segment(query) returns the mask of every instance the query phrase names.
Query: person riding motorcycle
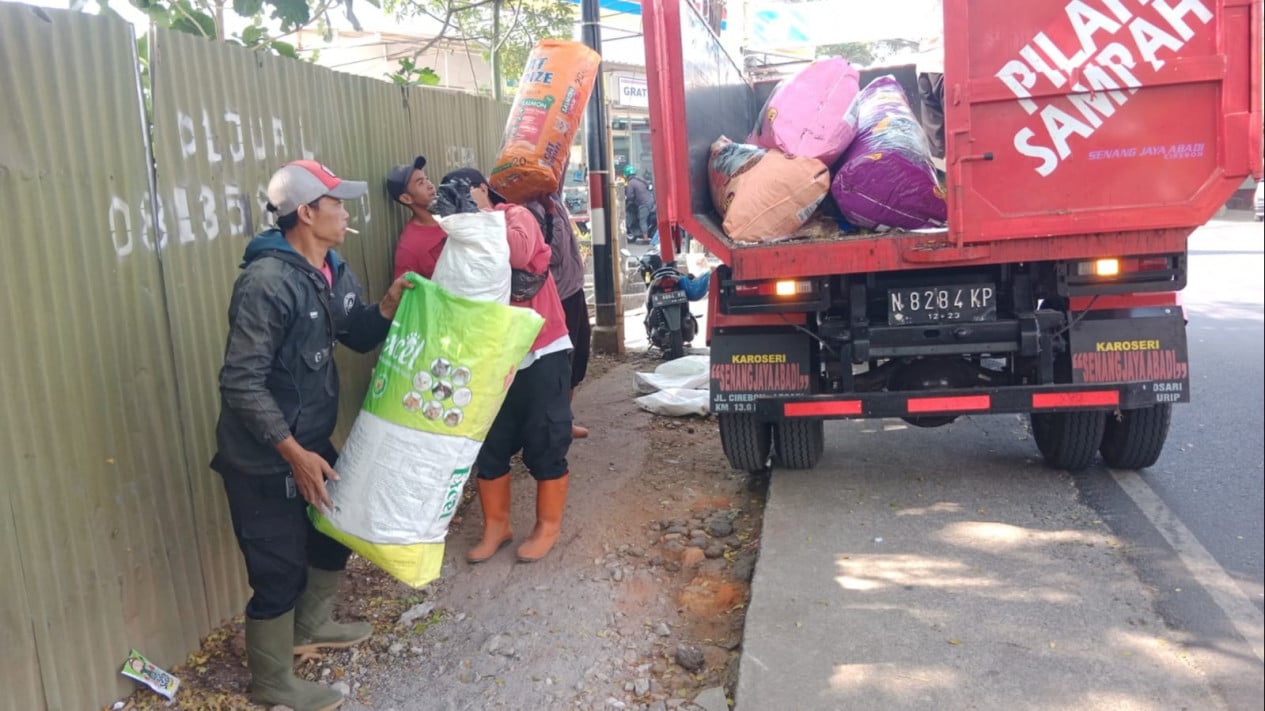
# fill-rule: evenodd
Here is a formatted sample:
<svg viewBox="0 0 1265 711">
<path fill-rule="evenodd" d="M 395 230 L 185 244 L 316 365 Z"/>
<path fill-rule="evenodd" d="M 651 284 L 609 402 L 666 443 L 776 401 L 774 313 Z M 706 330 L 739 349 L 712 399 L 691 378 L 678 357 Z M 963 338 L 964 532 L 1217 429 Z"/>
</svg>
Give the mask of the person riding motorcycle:
<svg viewBox="0 0 1265 711">
<path fill-rule="evenodd" d="M 625 166 L 622 171 L 626 181 L 625 188 L 625 205 L 626 225 L 629 242 L 633 242 L 647 237 L 654 227 L 654 220 L 652 216 L 654 209 L 654 199 L 647 181 L 637 174 L 637 168 L 630 164 Z"/>
</svg>

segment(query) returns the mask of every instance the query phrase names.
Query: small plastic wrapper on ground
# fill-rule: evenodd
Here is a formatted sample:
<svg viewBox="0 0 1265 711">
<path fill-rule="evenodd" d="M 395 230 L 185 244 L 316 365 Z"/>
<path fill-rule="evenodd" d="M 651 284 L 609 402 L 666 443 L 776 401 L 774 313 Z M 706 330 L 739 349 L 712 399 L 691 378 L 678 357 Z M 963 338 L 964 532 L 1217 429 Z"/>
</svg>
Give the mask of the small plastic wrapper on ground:
<svg viewBox="0 0 1265 711">
<path fill-rule="evenodd" d="M 145 657 L 133 648 L 130 653 L 121 670 L 121 674 L 146 685 L 152 690 L 168 699 L 173 699 L 181 684 L 181 680 L 153 664 Z"/>
</svg>

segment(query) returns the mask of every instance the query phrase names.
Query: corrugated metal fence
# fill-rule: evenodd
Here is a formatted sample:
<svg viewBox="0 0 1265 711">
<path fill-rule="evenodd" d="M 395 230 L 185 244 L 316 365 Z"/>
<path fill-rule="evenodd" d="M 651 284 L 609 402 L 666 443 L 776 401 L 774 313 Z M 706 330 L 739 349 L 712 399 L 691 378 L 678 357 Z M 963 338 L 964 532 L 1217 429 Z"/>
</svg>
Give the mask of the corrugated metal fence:
<svg viewBox="0 0 1265 711">
<path fill-rule="evenodd" d="M 489 166 L 499 145 L 509 106 L 473 96 L 409 89 L 165 31 L 150 37 L 152 108 L 147 128 L 131 26 L 102 17 L 0 4 L 0 179 L 6 278 L 2 280 L 0 444 L 7 457 L 0 478 L 0 702 L 4 709 L 84 709 L 102 706 L 131 690 L 117 672 L 130 647 L 166 666 L 180 662 L 210 628 L 240 611 L 247 589 L 218 477 L 208 470 L 218 406 L 216 380 L 224 343 L 228 297 L 247 238 L 263 225 L 264 186 L 272 170 L 289 159 L 314 156 L 345 177 L 368 179 L 374 191 L 349 209 L 359 234 L 343 247 L 371 299 L 379 297 L 389 282 L 391 252 L 405 215 L 384 193 L 388 167 L 424 153 L 433 177 L 463 165 Z M 373 358 L 342 355 L 344 427 L 359 406 Z"/>
</svg>

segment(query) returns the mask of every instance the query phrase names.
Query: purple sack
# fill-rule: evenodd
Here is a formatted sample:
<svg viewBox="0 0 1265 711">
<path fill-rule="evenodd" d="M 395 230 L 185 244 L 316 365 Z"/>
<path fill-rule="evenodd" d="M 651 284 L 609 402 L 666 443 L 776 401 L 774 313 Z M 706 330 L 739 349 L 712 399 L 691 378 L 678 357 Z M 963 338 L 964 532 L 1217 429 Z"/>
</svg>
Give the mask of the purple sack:
<svg viewBox="0 0 1265 711">
<path fill-rule="evenodd" d="M 845 153 L 832 183 L 831 193 L 845 218 L 859 228 L 878 231 L 893 229 L 908 230 L 943 226 L 947 221 L 947 204 L 932 163 L 929 146 L 920 124 L 914 116 L 900 85 L 891 75 L 876 78 L 858 94 L 847 117 L 857 128 L 856 137 Z"/>
</svg>

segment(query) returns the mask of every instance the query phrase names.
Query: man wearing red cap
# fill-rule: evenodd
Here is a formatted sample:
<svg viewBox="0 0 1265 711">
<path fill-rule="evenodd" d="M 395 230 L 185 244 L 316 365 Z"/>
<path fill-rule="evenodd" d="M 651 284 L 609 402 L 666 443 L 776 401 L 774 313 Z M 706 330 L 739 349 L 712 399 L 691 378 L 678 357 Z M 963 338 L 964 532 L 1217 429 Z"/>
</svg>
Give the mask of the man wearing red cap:
<svg viewBox="0 0 1265 711">
<path fill-rule="evenodd" d="M 271 178 L 267 190 L 269 209 L 277 214 L 277 227 L 260 233 L 248 244 L 229 306 L 229 334 L 220 376 L 221 410 L 217 428 L 217 451 L 210 465 L 223 479 L 235 534 L 243 554 L 253 595 L 247 605 L 245 625 L 251 700 L 261 704 L 283 704 L 299 711 L 331 710 L 343 702 L 342 695 L 329 687 L 299 679 L 293 675 L 293 655 L 324 649 L 347 647 L 369 638 L 369 624 L 339 624 L 332 619 L 335 591 L 351 551 L 313 528 L 305 512 L 308 504 L 323 510 L 332 505 L 324 481 L 338 478 L 332 467 L 338 455 L 330 439 L 337 420 L 339 384 L 333 353 L 338 342 L 364 354 L 383 342 L 408 282 L 398 278 L 378 304 L 362 304 L 357 278 L 334 250 L 344 242 L 349 215 L 342 202 L 365 196 L 366 183 L 342 180 L 316 161 L 296 161 L 283 166 Z"/>
</svg>

